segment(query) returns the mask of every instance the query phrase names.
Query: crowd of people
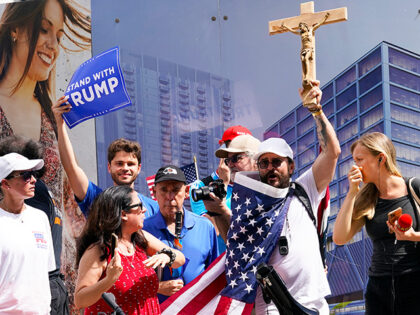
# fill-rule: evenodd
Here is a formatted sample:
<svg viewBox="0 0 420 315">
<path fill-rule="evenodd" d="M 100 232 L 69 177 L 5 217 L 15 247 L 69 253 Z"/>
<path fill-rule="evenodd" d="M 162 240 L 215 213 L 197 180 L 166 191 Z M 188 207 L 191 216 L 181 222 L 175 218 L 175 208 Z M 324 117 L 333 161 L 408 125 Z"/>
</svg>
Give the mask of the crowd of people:
<svg viewBox="0 0 420 315">
<path fill-rule="evenodd" d="M 53 102 L 50 83 L 63 36 L 67 36 L 82 49 L 88 46 L 89 21 L 65 0 L 47 0 L 7 4 L 0 23 L 0 313 L 15 314 L 69 314 L 74 309 L 83 309 L 87 315 L 113 311 L 101 296 L 109 291 L 126 314 L 160 314 L 160 304 L 196 279 L 221 255 L 226 252 L 226 267 L 233 259 L 242 260 L 253 270 L 253 256 L 235 257 L 235 250 L 252 244 L 256 235 L 273 242 L 259 259 L 274 267 L 294 299 L 304 307 L 325 315 L 330 312 L 325 298 L 330 292 L 316 228 L 301 198 L 295 193 L 297 185 L 305 191 L 311 209 L 317 209 L 334 175 L 341 149 L 335 131 L 322 110 L 319 82 L 313 80 L 309 97 L 318 100 L 309 110 L 316 126 L 320 153 L 308 170 L 292 181 L 295 166 L 293 150 L 282 138 L 271 138 L 261 142 L 244 126 L 232 126 L 225 131 L 214 154 L 220 161 L 218 170 L 187 187 L 184 173 L 177 165 L 164 165 L 156 172 L 154 191 L 155 200 L 134 191 L 134 183 L 141 170 L 141 147 L 139 143 L 124 139 L 115 139 L 108 148 L 108 170 L 115 186 L 105 189 L 94 184 L 78 164 L 62 116 L 72 109 L 64 96 Z M 367 314 L 416 314 L 418 293 L 414 288 L 420 276 L 419 248 L 420 230 L 417 198 L 420 188 L 420 181 L 404 179 L 397 168 L 395 147 L 383 133 L 367 133 L 354 142 L 351 148 L 354 164 L 348 172 L 349 189 L 335 222 L 332 240 L 339 245 L 348 243 L 364 226 L 373 243 L 373 252 L 365 298 Z M 249 244 L 238 242 L 233 218 L 238 177 L 252 184 L 254 180 L 263 186 L 263 190 L 285 199 L 277 211 L 257 212 L 247 212 L 247 221 L 257 223 L 263 216 L 269 226 L 281 226 L 276 230 L 267 229 L 266 236 L 257 224 L 248 224 Z M 184 200 L 189 197 L 189 191 L 206 187 L 219 179 L 227 196 L 210 193 L 207 200 L 191 200 L 191 212 L 184 207 Z M 412 226 L 404 230 L 388 220 L 388 213 L 399 207 L 414 219 Z M 275 314 L 279 311 L 273 303 L 266 303 L 263 293 L 259 287 L 253 298 L 256 314 Z M 63 222 L 67 218 L 79 225 L 75 250 L 62 250 L 69 232 Z M 69 275 L 63 261 L 65 255 L 75 262 L 77 275 Z M 236 282 L 227 267 L 226 276 L 234 288 Z M 284 242 L 280 249 L 279 238 Z"/>
</svg>

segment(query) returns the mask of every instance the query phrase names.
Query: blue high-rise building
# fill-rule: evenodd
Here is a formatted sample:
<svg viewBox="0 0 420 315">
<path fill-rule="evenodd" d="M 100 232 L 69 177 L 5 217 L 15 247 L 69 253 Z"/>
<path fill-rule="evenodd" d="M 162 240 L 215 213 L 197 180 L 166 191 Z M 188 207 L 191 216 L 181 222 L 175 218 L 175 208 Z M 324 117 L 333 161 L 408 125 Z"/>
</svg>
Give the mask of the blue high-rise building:
<svg viewBox="0 0 420 315">
<path fill-rule="evenodd" d="M 386 42 L 382 42 L 322 87 L 323 95 L 322 100 L 323 110 L 334 127 L 340 142 L 342 152 L 339 158 L 335 177 L 330 186 L 331 214 L 329 220 L 329 227 L 327 251 L 328 277 L 332 293 L 328 300 L 331 304 L 346 301 L 362 300 L 368 276 L 372 246 L 364 229 L 353 237 L 348 245 L 336 246 L 332 241 L 332 229 L 338 211 L 348 189 L 347 173 L 354 162 L 351 155 L 350 146 L 362 134 L 375 131 L 383 132 L 392 140 L 396 148 L 398 165 L 403 175 L 408 177 L 420 175 L 420 55 Z M 265 131 L 264 138 L 279 136 L 285 139 L 293 148 L 296 167 L 296 175 L 300 175 L 311 165 L 319 150 L 314 121 L 308 110 L 300 104 Z"/>
<path fill-rule="evenodd" d="M 140 143 L 142 147 L 142 170 L 135 184 L 135 189 L 144 194 L 148 195 L 148 191 L 145 178 L 154 174 L 163 165 L 172 164 L 183 166 L 193 162 L 193 156 L 196 155 L 199 174 L 203 177 L 208 175 L 217 168 L 219 161 L 214 157 L 214 153 L 219 146 L 218 141 L 224 130 L 231 125 L 235 115 L 235 106 L 233 105 L 232 82 L 225 78 L 206 72 L 194 69 L 158 58 L 122 50 L 121 55 L 121 63 L 127 89 L 133 105 L 96 119 L 96 130 L 98 169 L 98 182 L 101 187 L 112 186 L 113 182 L 107 171 L 107 147 L 113 140 L 123 137 Z"/>
</svg>

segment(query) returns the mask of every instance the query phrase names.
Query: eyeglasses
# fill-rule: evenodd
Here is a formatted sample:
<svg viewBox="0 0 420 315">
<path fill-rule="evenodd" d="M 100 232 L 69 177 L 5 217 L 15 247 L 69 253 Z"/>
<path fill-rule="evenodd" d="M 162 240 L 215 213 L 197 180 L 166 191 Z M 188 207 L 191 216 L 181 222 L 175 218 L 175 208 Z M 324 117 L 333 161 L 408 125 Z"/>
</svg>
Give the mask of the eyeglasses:
<svg viewBox="0 0 420 315">
<path fill-rule="evenodd" d="M 143 209 L 143 205 L 142 202 L 128 206 L 125 210 L 124 208 L 124 211 L 128 212 L 132 209 L 139 208 L 140 206 L 140 209 Z"/>
<path fill-rule="evenodd" d="M 224 163 L 228 166 L 231 161 L 234 164 L 243 159 L 245 157 L 249 155 L 245 154 L 238 154 L 236 155 L 235 155 L 231 157 L 226 158 L 224 159 Z"/>
<path fill-rule="evenodd" d="M 15 175 L 10 175 L 5 178 L 8 179 L 8 180 L 13 178 L 22 177 L 22 178 L 25 182 L 29 182 L 31 180 L 32 176 L 36 179 L 38 176 L 38 172 L 34 171 L 30 170 L 32 171 L 26 171 L 19 173 Z"/>
<path fill-rule="evenodd" d="M 285 160 L 279 159 L 273 159 L 272 161 L 266 160 L 265 159 L 258 162 L 257 163 L 258 167 L 261 169 L 267 169 L 271 163 L 274 169 L 275 168 L 279 167 L 284 161 Z"/>
</svg>

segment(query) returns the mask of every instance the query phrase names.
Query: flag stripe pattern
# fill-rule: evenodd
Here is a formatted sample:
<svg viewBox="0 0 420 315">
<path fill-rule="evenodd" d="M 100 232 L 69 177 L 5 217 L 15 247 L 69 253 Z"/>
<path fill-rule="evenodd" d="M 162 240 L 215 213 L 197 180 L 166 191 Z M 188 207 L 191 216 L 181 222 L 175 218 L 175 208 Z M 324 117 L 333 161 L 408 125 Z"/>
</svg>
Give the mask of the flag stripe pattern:
<svg viewBox="0 0 420 315">
<path fill-rule="evenodd" d="M 240 182 L 241 174 L 237 172 L 235 180 L 234 191 L 238 196 L 232 194 L 232 222 L 238 218 L 237 227 L 231 226 L 229 231 L 230 241 L 228 245 L 228 250 L 216 259 L 205 272 L 195 279 L 174 295 L 168 298 L 161 306 L 162 314 L 168 315 L 179 314 L 189 315 L 194 314 L 215 314 L 220 315 L 233 314 L 250 315 L 252 310 L 257 286 L 254 273 L 257 262 L 267 260 L 276 243 L 275 239 L 279 236 L 289 204 L 290 198 L 286 198 L 286 192 L 279 196 L 269 196 L 270 202 L 259 198 L 265 198 L 263 192 L 253 199 L 250 197 L 251 191 L 242 187 L 239 189 L 247 191 L 243 197 L 237 190 L 239 186 L 236 181 Z M 241 227 L 247 229 L 247 224 L 267 230 L 265 234 L 258 235 L 255 230 L 250 228 L 247 237 Z M 236 262 L 248 254 L 248 258 L 253 257 L 255 261 L 244 259 L 239 267 L 234 268 Z M 237 272 L 237 283 L 244 282 L 239 285 L 228 286 L 236 278 L 232 276 L 232 272 Z M 253 222 L 250 212 L 258 211 L 257 218 L 262 221 Z M 236 238 L 235 233 L 246 239 L 248 249 L 243 249 L 242 238 Z M 251 180 L 248 187 L 258 185 L 259 181 Z M 257 243 L 256 239 L 262 239 L 264 243 L 258 242 L 258 250 L 254 251 Z M 248 236 L 255 236 L 253 240 L 248 241 Z M 249 281 L 253 276 L 255 283 Z M 260 192 L 265 189 L 256 188 Z M 253 294 L 248 296 L 248 291 Z M 237 228 L 240 232 L 235 232 Z"/>
<path fill-rule="evenodd" d="M 157 200 L 156 199 L 154 195 L 153 190 L 154 185 L 155 175 L 151 175 L 153 176 L 146 177 L 146 180 L 147 184 L 150 194 L 150 195 L 153 200 Z"/>
</svg>

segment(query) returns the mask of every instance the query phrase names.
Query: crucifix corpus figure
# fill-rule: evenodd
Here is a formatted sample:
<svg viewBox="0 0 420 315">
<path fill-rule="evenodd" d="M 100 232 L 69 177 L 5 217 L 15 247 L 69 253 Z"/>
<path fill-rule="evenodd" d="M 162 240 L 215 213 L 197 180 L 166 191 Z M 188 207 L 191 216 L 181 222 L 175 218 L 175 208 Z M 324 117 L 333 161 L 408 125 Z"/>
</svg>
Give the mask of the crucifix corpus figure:
<svg viewBox="0 0 420 315">
<path fill-rule="evenodd" d="M 301 36 L 301 45 L 300 58 L 302 65 L 302 83 L 304 99 L 303 104 L 306 107 L 311 111 L 317 111 L 317 107 L 316 100 L 308 97 L 307 94 L 312 87 L 310 82 L 317 79 L 316 78 L 315 45 L 315 30 L 319 28 L 321 25 L 339 22 L 347 20 L 347 8 L 342 8 L 318 12 L 314 12 L 314 1 L 303 3 L 302 2 L 300 11 L 301 15 L 294 17 L 277 20 L 269 22 L 269 34 L 272 35 L 281 33 L 290 32 Z"/>
</svg>

